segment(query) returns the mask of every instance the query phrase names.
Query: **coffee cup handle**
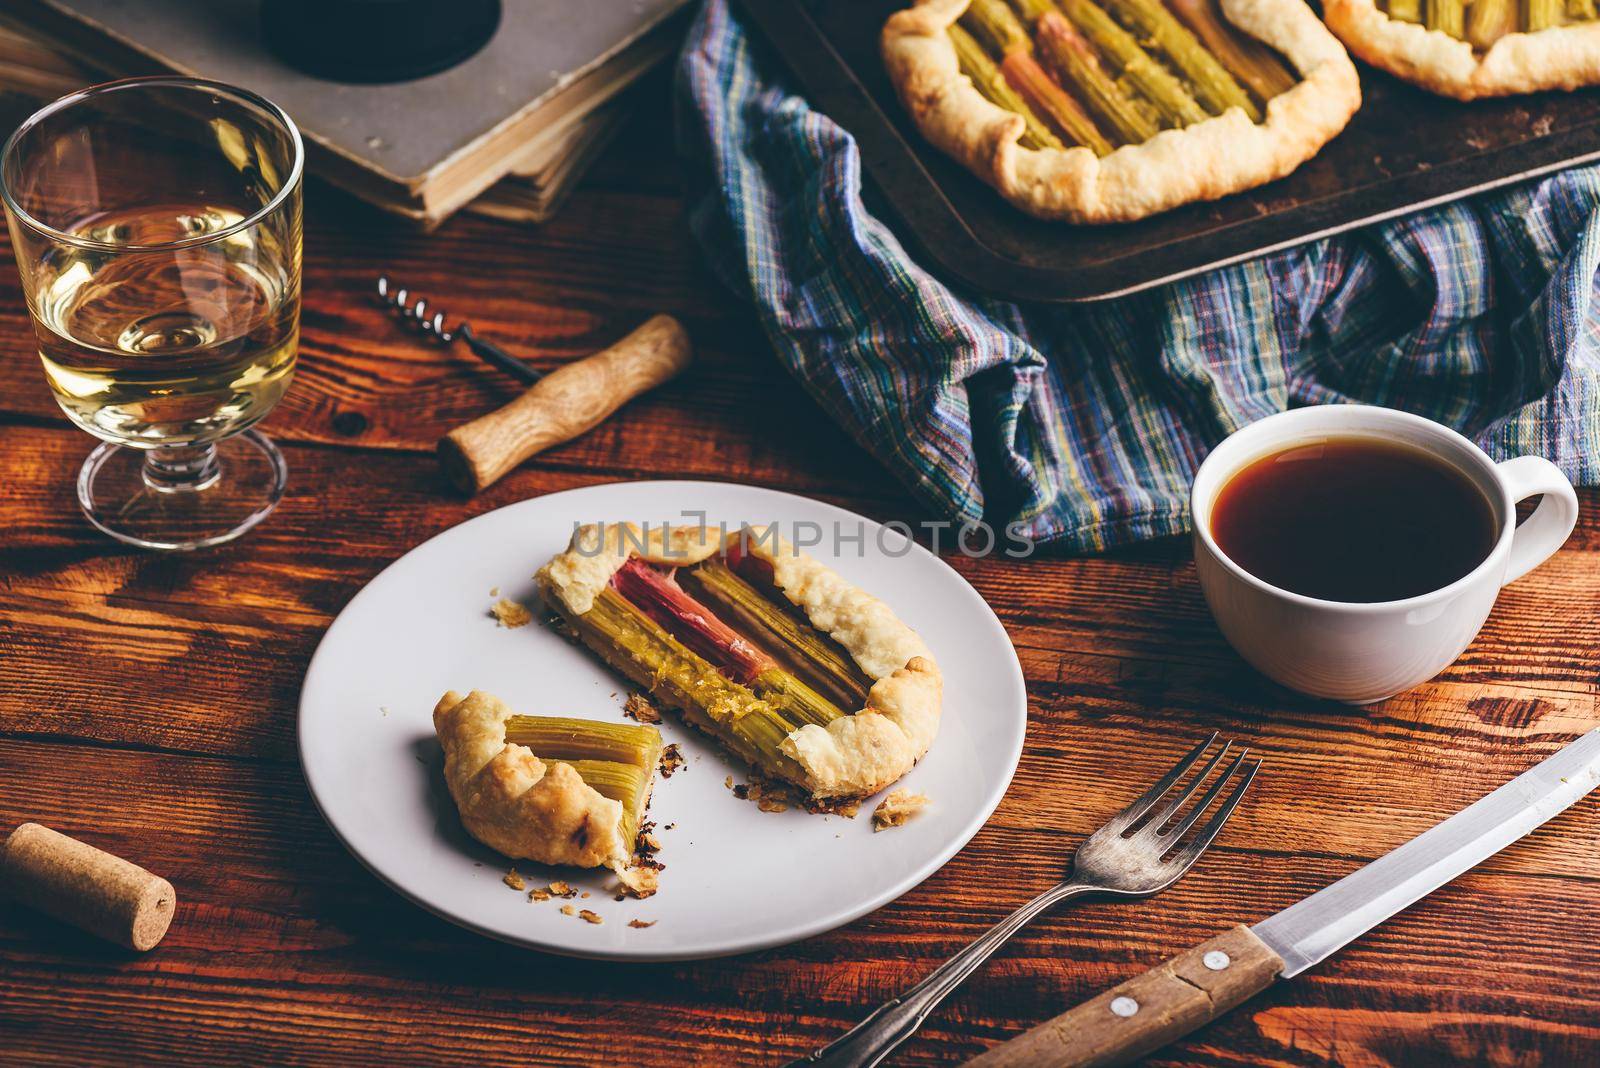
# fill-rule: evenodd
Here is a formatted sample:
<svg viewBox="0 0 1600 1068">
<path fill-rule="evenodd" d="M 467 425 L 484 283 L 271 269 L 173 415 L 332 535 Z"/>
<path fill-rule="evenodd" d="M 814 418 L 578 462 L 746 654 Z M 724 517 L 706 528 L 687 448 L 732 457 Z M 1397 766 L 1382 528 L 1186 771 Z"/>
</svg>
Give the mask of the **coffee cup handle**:
<svg viewBox="0 0 1600 1068">
<path fill-rule="evenodd" d="M 1541 457 L 1523 456 L 1499 463 L 1497 469 L 1514 503 L 1542 493 L 1543 499 L 1535 510 L 1514 532 L 1504 583 L 1515 581 L 1543 563 L 1565 543 L 1574 528 L 1578 515 L 1578 500 L 1571 482 L 1553 463 Z"/>
</svg>

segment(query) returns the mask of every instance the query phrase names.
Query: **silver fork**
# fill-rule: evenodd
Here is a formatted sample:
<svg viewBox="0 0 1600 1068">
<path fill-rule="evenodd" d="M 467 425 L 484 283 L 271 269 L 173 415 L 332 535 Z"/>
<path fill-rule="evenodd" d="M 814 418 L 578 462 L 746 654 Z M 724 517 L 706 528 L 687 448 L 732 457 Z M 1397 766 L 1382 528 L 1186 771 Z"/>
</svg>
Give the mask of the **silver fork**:
<svg viewBox="0 0 1600 1068">
<path fill-rule="evenodd" d="M 1230 752 L 1233 742 L 1225 741 L 1200 772 L 1174 793 L 1173 788 L 1200 760 L 1218 738 L 1215 731 L 1145 793 L 1100 827 L 1077 849 L 1069 877 L 1012 913 L 905 993 L 883 1005 L 838 1040 L 785 1067 L 822 1065 L 828 1068 L 871 1068 L 914 1033 L 935 1008 L 1015 933 L 1041 913 L 1066 900 L 1091 893 L 1133 898 L 1148 897 L 1171 885 L 1191 868 L 1233 813 L 1260 767 L 1260 760 L 1246 761 L 1248 750 L 1243 748 L 1225 770 L 1213 779 L 1198 802 L 1178 819 L 1180 811 Z M 1232 781 L 1237 785 L 1191 840 L 1182 840 Z"/>
</svg>

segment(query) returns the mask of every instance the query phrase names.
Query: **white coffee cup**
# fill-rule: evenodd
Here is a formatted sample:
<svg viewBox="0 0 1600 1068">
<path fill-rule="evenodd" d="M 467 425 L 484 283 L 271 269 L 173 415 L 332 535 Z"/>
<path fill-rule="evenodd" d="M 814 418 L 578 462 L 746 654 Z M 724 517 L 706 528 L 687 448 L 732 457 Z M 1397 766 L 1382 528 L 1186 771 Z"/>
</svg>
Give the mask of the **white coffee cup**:
<svg viewBox="0 0 1600 1068">
<path fill-rule="evenodd" d="M 1269 416 L 1234 433 L 1212 451 L 1196 474 L 1191 491 L 1195 563 L 1207 603 L 1223 634 L 1244 659 L 1270 678 L 1306 694 L 1359 704 L 1375 702 L 1432 678 L 1459 656 L 1482 627 L 1502 586 L 1526 574 L 1554 554 L 1569 537 L 1578 517 L 1577 497 L 1569 480 L 1552 462 L 1530 455 L 1496 464 L 1467 438 L 1431 420 L 1387 408 L 1352 405 L 1326 405 L 1296 409 Z M 1248 573 L 1223 553 L 1211 533 L 1212 508 L 1220 491 L 1232 476 L 1254 461 L 1288 447 L 1332 436 L 1377 438 L 1423 450 L 1468 477 L 1491 503 L 1498 534 L 1490 555 L 1469 574 L 1437 590 L 1401 600 L 1372 603 L 1337 602 L 1300 595 L 1272 585 Z M 1516 525 L 1516 502 L 1543 494 L 1543 500 L 1524 524 Z"/>
</svg>

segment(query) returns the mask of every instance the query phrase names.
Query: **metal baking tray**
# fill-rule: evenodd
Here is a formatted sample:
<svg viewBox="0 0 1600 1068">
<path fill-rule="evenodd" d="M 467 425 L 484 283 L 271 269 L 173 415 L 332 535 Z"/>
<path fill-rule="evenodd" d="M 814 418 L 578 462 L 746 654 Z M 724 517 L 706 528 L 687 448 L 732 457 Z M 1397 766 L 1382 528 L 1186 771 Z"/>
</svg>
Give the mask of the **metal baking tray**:
<svg viewBox="0 0 1600 1068">
<path fill-rule="evenodd" d="M 922 264 L 957 287 L 1015 300 L 1072 302 L 1115 297 L 1471 194 L 1600 158 L 1600 89 L 1461 103 L 1428 93 L 1362 66 L 1363 105 L 1346 130 L 1293 174 L 1276 182 L 1210 203 L 1188 205 L 1135 223 L 1089 226 L 1037 221 L 1011 207 L 996 192 L 924 141 L 895 97 L 878 56 L 878 33 L 887 16 L 910 0 L 738 0 L 739 6 L 783 60 L 809 101 L 854 136 L 880 201 L 900 222 L 899 232 Z"/>
</svg>

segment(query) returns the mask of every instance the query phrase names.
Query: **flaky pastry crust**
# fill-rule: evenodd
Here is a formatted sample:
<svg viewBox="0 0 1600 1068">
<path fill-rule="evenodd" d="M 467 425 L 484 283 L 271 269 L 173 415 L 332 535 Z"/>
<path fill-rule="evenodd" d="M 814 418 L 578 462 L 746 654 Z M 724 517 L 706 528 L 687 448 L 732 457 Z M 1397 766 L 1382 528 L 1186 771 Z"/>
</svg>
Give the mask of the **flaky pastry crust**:
<svg viewBox="0 0 1600 1068">
<path fill-rule="evenodd" d="M 433 711 L 435 729 L 445 756 L 445 779 L 465 827 L 474 838 L 507 857 L 555 865 L 587 867 L 608 866 L 625 878 L 633 846 L 620 840 L 622 804 L 597 792 L 567 763 L 542 761 L 527 747 L 506 741 L 506 723 L 514 711 L 497 697 L 477 690 L 464 697 L 453 691 L 444 694 Z"/>
<path fill-rule="evenodd" d="M 900 779 L 926 753 L 937 733 L 942 702 L 942 676 L 927 645 L 882 602 L 764 528 L 750 530 L 743 540 L 745 550 L 772 565 L 775 584 L 785 597 L 800 609 L 812 625 L 838 642 L 873 682 L 863 708 L 823 726 L 808 724 L 790 733 L 780 748 L 803 768 L 814 798 L 867 797 Z M 545 595 L 579 616 L 588 611 L 617 570 L 632 556 L 662 566 L 688 566 L 713 556 L 741 534 L 709 527 L 653 528 L 645 535 L 631 523 L 611 523 L 579 528 L 569 548 L 541 568 L 536 576 Z"/>
<path fill-rule="evenodd" d="M 1019 144 L 1025 125 L 1023 118 L 986 100 L 960 71 L 955 50 L 945 31 L 966 9 L 969 0 L 919 0 L 915 6 L 892 14 L 882 30 L 881 47 L 885 64 L 902 102 L 926 138 L 993 186 L 1013 205 L 1032 216 L 1081 223 L 1129 222 L 1190 202 L 1214 199 L 1269 182 L 1291 172 L 1343 129 L 1360 104 L 1359 78 L 1345 50 L 1301 0 L 1220 0 L 1223 13 L 1235 27 L 1277 49 L 1301 75 L 1301 82 L 1267 102 L 1265 120 L 1256 124 L 1238 107 L 1182 129 L 1165 129 L 1141 144 L 1121 146 L 1102 158 L 1086 147 L 1030 149 Z"/>
<path fill-rule="evenodd" d="M 1600 83 L 1600 23 L 1553 27 L 1533 33 L 1519 32 L 1504 35 L 1479 55 L 1468 42 L 1418 24 L 1391 19 L 1370 0 L 1324 0 L 1324 16 L 1330 29 L 1362 60 L 1436 93 L 1462 100 L 1553 90 L 1569 90 Z"/>
</svg>

